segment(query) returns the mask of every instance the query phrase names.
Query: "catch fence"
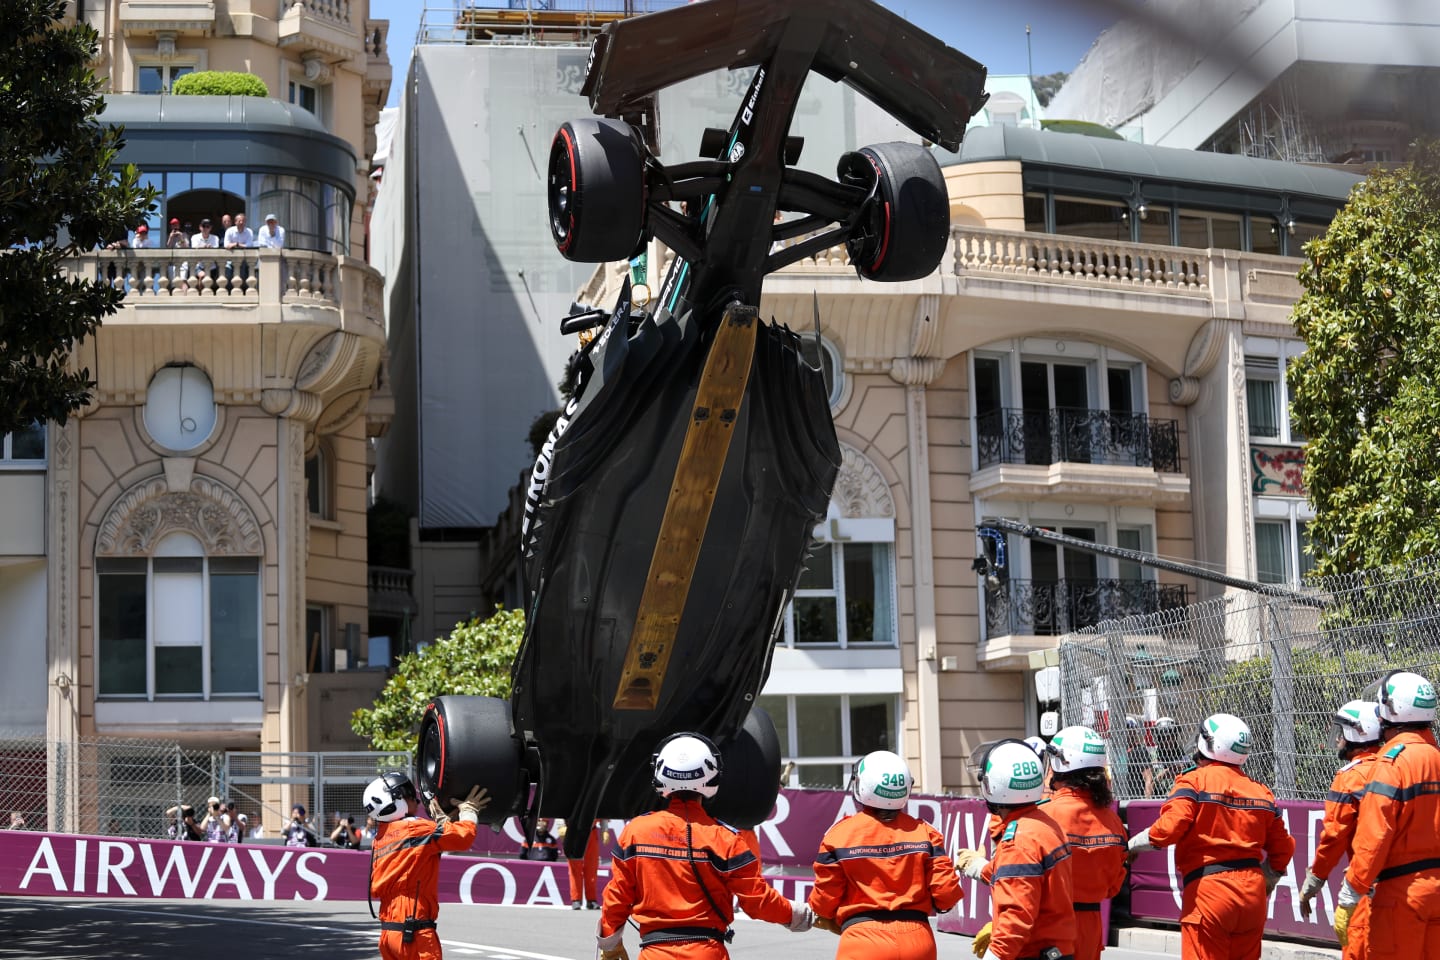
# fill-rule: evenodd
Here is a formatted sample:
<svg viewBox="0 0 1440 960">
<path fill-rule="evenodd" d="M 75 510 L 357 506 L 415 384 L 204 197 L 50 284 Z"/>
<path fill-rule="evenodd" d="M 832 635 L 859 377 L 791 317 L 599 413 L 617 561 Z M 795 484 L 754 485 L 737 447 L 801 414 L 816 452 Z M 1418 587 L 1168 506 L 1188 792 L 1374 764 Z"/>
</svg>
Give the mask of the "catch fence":
<svg viewBox="0 0 1440 960">
<path fill-rule="evenodd" d="M 175 741 L 89 737 L 70 741 L 0 732 L 0 828 L 145 838 L 169 837 L 176 820 L 165 811 L 188 803 L 202 819 L 209 796 L 235 804 L 237 813 L 245 814 L 251 839 L 279 837 L 294 803 L 306 805 L 309 824 L 323 842 L 334 828 L 336 814 L 355 816 L 358 827 L 364 820 L 362 797 L 365 784 L 386 770 L 410 770 L 408 754 L 363 752 L 261 753 L 188 749 Z"/>
<path fill-rule="evenodd" d="M 1123 800 L 1166 796 L 1172 778 L 1189 764 L 1201 720 L 1217 711 L 1239 715 L 1250 725 L 1253 743 L 1245 771 L 1273 788 L 1278 799 L 1323 800 L 1338 763 L 1331 729 L 1333 712 L 1347 700 L 1373 697 L 1377 680 L 1390 670 L 1407 669 L 1440 681 L 1440 558 L 1429 558 L 1404 566 L 1306 581 L 1300 589 L 1269 595 L 1235 591 L 1190 606 L 1103 622 L 1064 637 L 1059 648 L 1063 723 L 1091 725 L 1107 739 L 1116 795 Z"/>
</svg>

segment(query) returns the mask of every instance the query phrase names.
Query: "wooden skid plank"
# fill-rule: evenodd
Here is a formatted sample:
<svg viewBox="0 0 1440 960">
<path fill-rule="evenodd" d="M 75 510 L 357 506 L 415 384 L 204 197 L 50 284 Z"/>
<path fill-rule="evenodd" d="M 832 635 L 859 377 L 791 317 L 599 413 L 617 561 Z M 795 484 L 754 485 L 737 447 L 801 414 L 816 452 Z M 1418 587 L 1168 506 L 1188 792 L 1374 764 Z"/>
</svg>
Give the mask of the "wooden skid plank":
<svg viewBox="0 0 1440 960">
<path fill-rule="evenodd" d="M 613 707 L 623 710 L 647 710 L 656 708 L 716 493 L 751 370 L 759 321 L 756 309 L 735 304 L 727 309 L 705 364 L 643 592 Z"/>
</svg>

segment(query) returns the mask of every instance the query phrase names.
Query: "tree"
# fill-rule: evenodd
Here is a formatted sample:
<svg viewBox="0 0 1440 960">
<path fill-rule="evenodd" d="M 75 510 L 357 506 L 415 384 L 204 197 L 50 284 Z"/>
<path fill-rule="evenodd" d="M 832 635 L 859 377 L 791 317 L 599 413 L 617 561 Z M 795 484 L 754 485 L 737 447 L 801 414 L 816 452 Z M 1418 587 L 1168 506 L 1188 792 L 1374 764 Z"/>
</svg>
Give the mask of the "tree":
<svg viewBox="0 0 1440 960">
<path fill-rule="evenodd" d="M 368 738 L 376 750 L 414 750 L 424 708 L 433 698 L 444 695 L 483 695 L 502 698 L 509 697 L 512 665 L 525 629 L 523 611 L 498 608 L 487 620 L 474 617 L 457 625 L 448 637 L 403 657 L 372 708 L 358 710 L 352 715 L 351 728 L 358 736 Z"/>
<path fill-rule="evenodd" d="M 1306 262 L 1299 275 L 1304 291 L 1293 312 L 1295 327 L 1308 348 L 1289 370 L 1294 423 L 1307 438 L 1303 479 L 1317 514 L 1309 536 L 1318 574 L 1342 573 L 1440 553 L 1440 142 L 1418 145 L 1410 163 L 1393 171 L 1377 171 L 1357 186 L 1324 235 L 1305 245 Z"/>
<path fill-rule="evenodd" d="M 65 0 L 6 0 L 0 12 L 0 144 L 0 247 L 6 251 L 0 258 L 0 435 L 41 421 L 65 422 L 69 414 L 88 403 L 92 386 L 89 369 L 71 370 L 68 356 L 117 306 L 125 293 L 94 277 L 67 277 L 62 267 L 66 258 L 127 235 L 152 206 L 155 191 L 137 187 L 138 173 L 132 165 L 115 172 L 111 167 L 123 142 L 120 128 L 99 122 L 104 106 L 99 83 L 88 65 L 98 54 L 98 33 L 86 24 L 61 24 Z"/>
<path fill-rule="evenodd" d="M 1048 106 L 1051 100 L 1063 85 L 1070 75 L 1066 72 L 1055 72 L 1050 74 L 1040 76 L 1032 78 L 1032 85 L 1039 104 L 1043 107 Z"/>
</svg>

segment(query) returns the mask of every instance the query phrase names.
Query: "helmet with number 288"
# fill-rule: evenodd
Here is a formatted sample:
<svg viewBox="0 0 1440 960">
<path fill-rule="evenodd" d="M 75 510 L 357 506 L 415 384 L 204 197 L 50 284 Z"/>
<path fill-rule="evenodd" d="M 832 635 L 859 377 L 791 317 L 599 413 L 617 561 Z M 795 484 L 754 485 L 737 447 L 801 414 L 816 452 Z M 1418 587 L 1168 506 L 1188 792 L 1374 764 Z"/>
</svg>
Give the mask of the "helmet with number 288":
<svg viewBox="0 0 1440 960">
<path fill-rule="evenodd" d="M 1000 741 L 989 749 L 984 758 L 981 780 L 982 791 L 986 800 L 993 804 L 1009 806 L 1037 803 L 1043 797 L 1044 775 L 1040 759 L 1030 747 L 1020 740 Z"/>
<path fill-rule="evenodd" d="M 899 810 L 905 807 L 914 782 L 905 760 L 891 751 L 875 751 L 862 758 L 857 764 L 852 783 L 852 792 L 857 802 L 864 806 L 884 810 Z"/>
<path fill-rule="evenodd" d="M 1251 733 L 1247 724 L 1237 716 L 1218 712 L 1202 722 L 1197 740 L 1197 750 L 1204 756 L 1212 760 L 1237 766 L 1243 765 L 1248 758 L 1251 748 Z"/>
</svg>

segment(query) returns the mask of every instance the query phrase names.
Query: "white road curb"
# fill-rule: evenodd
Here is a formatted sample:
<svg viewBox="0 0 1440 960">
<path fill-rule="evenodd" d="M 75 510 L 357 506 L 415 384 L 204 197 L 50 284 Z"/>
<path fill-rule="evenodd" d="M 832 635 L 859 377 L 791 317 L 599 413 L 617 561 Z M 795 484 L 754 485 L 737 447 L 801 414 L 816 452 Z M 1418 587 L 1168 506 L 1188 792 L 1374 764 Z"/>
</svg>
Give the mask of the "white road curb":
<svg viewBox="0 0 1440 960">
<path fill-rule="evenodd" d="M 1181 953 L 1181 937 L 1179 931 L 1132 927 L 1115 930 L 1116 947 L 1158 953 L 1178 957 Z M 1341 953 L 1340 949 L 1278 941 L 1267 940 L 1263 943 L 1260 960 L 1339 960 Z"/>
</svg>

